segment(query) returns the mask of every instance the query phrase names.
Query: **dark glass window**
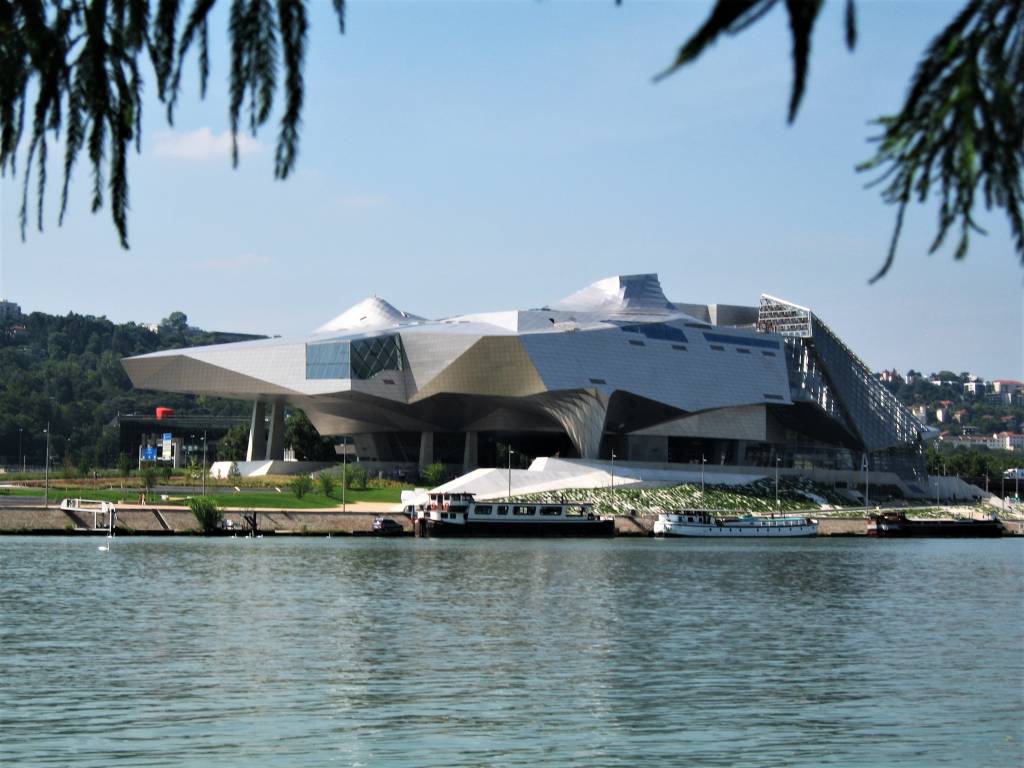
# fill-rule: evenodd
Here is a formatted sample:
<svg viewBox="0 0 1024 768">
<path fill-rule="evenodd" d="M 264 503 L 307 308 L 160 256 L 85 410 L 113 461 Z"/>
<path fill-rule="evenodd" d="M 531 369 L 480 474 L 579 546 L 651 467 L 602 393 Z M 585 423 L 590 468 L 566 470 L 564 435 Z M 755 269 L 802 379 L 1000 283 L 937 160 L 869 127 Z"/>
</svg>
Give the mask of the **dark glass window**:
<svg viewBox="0 0 1024 768">
<path fill-rule="evenodd" d="M 662 323 L 651 323 L 649 324 L 638 324 L 620 325 L 621 330 L 628 333 L 634 333 L 642 335 L 649 339 L 658 340 L 680 342 L 687 343 L 687 338 L 682 330 L 676 327 Z"/>
<path fill-rule="evenodd" d="M 351 344 L 351 363 L 352 377 L 358 379 L 369 379 L 381 371 L 403 371 L 403 353 L 400 336 L 394 334 L 353 340 Z"/>
<path fill-rule="evenodd" d="M 735 344 L 747 346 L 762 347 L 774 349 L 779 349 L 779 343 L 776 341 L 751 337 L 737 336 L 719 333 L 706 333 L 703 334 L 707 341 L 730 344 Z"/>
</svg>

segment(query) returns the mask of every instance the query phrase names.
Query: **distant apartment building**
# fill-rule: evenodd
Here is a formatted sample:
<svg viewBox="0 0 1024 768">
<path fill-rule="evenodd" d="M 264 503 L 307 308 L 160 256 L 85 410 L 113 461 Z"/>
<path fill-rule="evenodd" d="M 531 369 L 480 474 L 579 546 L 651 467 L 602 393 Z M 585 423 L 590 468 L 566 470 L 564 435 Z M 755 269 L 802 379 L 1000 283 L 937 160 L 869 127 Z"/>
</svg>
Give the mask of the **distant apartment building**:
<svg viewBox="0 0 1024 768">
<path fill-rule="evenodd" d="M 945 423 L 947 419 L 948 415 L 948 411 L 945 407 L 940 407 L 935 410 L 935 421 L 939 423 Z"/>
<path fill-rule="evenodd" d="M 994 435 L 991 447 L 995 449 L 1015 451 L 1024 451 L 1024 434 L 1008 432 L 1001 432 Z"/>
<path fill-rule="evenodd" d="M 965 409 L 958 409 L 951 415 L 954 421 L 959 424 L 963 423 L 964 419 L 968 417 L 968 411 Z"/>
<path fill-rule="evenodd" d="M 982 379 L 975 378 L 964 383 L 963 386 L 965 395 L 968 395 L 976 398 L 985 394 L 989 389 L 990 383 Z"/>
<path fill-rule="evenodd" d="M 1024 382 L 1014 380 L 998 379 L 992 381 L 992 388 L 986 399 L 994 404 L 1005 405 L 1016 405 L 1024 402 Z"/>
<path fill-rule="evenodd" d="M 0 321 L 5 323 L 19 320 L 22 315 L 21 308 L 17 303 L 5 300 L 0 300 Z"/>
<path fill-rule="evenodd" d="M 918 405 L 912 405 L 911 410 L 912 414 L 920 421 L 926 424 L 929 420 L 928 415 L 928 407 L 923 404 Z"/>
</svg>

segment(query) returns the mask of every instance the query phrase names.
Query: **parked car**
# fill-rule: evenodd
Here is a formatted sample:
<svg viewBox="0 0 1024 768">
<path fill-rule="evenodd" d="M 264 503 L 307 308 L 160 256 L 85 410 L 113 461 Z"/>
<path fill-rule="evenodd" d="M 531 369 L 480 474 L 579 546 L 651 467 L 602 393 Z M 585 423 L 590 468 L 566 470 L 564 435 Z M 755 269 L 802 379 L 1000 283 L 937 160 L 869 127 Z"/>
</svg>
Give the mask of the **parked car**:
<svg viewBox="0 0 1024 768">
<path fill-rule="evenodd" d="M 400 535 L 404 533 L 403 525 L 390 518 L 382 516 L 377 516 L 373 521 L 372 530 L 375 535 Z"/>
</svg>

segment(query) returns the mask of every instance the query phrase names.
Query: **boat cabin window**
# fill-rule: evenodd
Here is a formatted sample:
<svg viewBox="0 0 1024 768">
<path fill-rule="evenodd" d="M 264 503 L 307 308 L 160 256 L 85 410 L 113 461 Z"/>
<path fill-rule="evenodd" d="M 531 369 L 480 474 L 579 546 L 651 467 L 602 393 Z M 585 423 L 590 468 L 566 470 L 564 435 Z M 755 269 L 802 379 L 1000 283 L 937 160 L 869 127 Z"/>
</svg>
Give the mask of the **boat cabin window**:
<svg viewBox="0 0 1024 768">
<path fill-rule="evenodd" d="M 508 515 L 508 506 L 500 505 L 496 510 L 498 515 Z"/>
<path fill-rule="evenodd" d="M 513 509 L 513 514 L 525 516 L 526 515 L 535 515 L 535 508 L 531 506 L 515 506 Z"/>
<path fill-rule="evenodd" d="M 541 508 L 540 513 L 541 515 L 556 516 L 561 514 L 561 508 L 557 506 L 546 506 Z"/>
<path fill-rule="evenodd" d="M 565 516 L 581 516 L 585 514 L 585 507 L 574 505 L 565 507 Z"/>
<path fill-rule="evenodd" d="M 492 505 L 477 505 L 474 509 L 475 514 L 480 515 L 490 515 L 492 512 Z"/>
</svg>

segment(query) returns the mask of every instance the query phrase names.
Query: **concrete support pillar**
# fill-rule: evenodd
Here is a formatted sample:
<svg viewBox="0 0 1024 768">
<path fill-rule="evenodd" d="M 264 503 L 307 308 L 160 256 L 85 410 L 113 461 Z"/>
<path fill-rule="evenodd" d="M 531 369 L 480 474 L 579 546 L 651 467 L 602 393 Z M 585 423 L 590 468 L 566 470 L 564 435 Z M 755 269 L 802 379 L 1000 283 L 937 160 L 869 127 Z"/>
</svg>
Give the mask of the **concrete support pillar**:
<svg viewBox="0 0 1024 768">
<path fill-rule="evenodd" d="M 433 432 L 425 432 L 421 433 L 419 456 L 418 462 L 421 471 L 429 465 L 433 463 Z"/>
<path fill-rule="evenodd" d="M 734 447 L 733 464 L 739 466 L 745 465 L 746 457 L 746 449 L 747 441 L 743 440 L 735 440 Z"/>
<path fill-rule="evenodd" d="M 466 473 L 476 469 L 478 465 L 478 433 L 474 431 L 466 432 L 462 472 Z"/>
<path fill-rule="evenodd" d="M 265 432 L 265 403 L 257 400 L 254 404 L 250 427 L 250 431 L 246 459 L 248 461 L 257 461 L 262 459 L 265 454 L 266 437 Z"/>
<path fill-rule="evenodd" d="M 283 460 L 284 456 L 284 402 L 280 400 L 276 400 L 271 405 L 270 426 L 265 459 L 269 460 Z"/>
<path fill-rule="evenodd" d="M 608 397 L 603 392 L 586 390 L 562 395 L 552 396 L 539 404 L 542 409 L 561 424 L 574 444 L 581 458 L 592 459 L 599 457 L 601 444 L 608 404 Z"/>
</svg>

